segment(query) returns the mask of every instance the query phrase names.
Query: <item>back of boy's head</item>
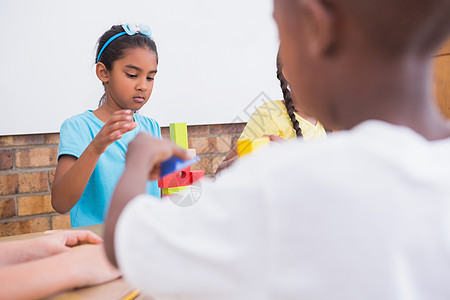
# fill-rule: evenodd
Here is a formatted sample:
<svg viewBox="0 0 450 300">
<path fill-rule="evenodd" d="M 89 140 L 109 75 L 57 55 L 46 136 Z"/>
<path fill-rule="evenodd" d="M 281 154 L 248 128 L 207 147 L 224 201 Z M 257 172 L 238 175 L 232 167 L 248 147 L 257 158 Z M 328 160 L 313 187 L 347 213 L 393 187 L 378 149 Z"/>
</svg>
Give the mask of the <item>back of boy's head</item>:
<svg viewBox="0 0 450 300">
<path fill-rule="evenodd" d="M 418 55 L 427 55 L 433 51 L 443 42 L 450 32 L 450 0 L 347 0 L 323 0 L 324 5 L 332 6 L 336 5 L 340 7 L 341 11 L 337 13 L 345 14 L 349 19 L 354 21 L 354 25 L 358 26 L 361 31 L 369 43 L 383 54 L 389 56 L 401 56 L 407 53 L 414 53 Z"/>
<path fill-rule="evenodd" d="M 110 44 L 109 43 L 102 53 L 100 59 L 99 57 L 99 62 L 103 63 L 108 70 L 111 70 L 115 61 L 123 57 L 127 49 L 140 48 L 146 48 L 154 52 L 158 56 L 157 48 L 155 42 L 150 38 L 145 35 L 141 34 L 137 34 L 131 35 L 125 34 L 114 39 Z M 124 32 L 123 26 L 118 25 L 114 25 L 99 38 L 98 43 L 95 59 L 97 63 L 98 56 L 100 51 L 104 45 L 110 38 L 119 33 Z"/>
</svg>

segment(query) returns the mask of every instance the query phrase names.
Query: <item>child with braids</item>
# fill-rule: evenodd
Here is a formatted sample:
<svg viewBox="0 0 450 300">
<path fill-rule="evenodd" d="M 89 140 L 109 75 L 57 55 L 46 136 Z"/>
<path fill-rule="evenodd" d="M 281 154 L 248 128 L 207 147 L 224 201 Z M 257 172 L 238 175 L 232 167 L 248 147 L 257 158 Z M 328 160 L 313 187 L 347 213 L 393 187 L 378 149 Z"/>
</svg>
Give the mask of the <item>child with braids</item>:
<svg viewBox="0 0 450 300">
<path fill-rule="evenodd" d="M 253 140 L 267 135 L 273 142 L 279 142 L 288 139 L 296 138 L 308 141 L 313 139 L 326 137 L 326 131 L 322 125 L 313 117 L 303 112 L 300 107 L 294 108 L 288 81 L 286 80 L 281 60 L 279 53 L 277 56 L 277 77 L 279 80 L 284 100 L 278 100 L 265 103 L 258 108 L 256 110 L 248 121 L 238 140 Z M 235 145 L 228 155 L 217 169 L 216 174 L 230 166 L 237 160 L 237 146 Z"/>
<path fill-rule="evenodd" d="M 158 58 L 157 48 L 151 37 L 150 27 L 144 25 L 114 25 L 99 38 L 96 54 L 96 73 L 103 85 L 105 90 L 98 109 L 90 110 L 70 118 L 61 125 L 58 161 L 52 191 L 52 205 L 57 212 L 64 213 L 70 210 L 70 215 L 72 227 L 102 223 L 104 215 L 114 188 L 125 166 L 125 155 L 128 143 L 141 131 L 146 132 L 157 139 L 161 138 L 160 127 L 155 120 L 135 113 L 148 102 L 153 88 L 154 78 L 157 72 Z M 159 198 L 160 191 L 155 180 L 147 183 L 147 193 Z"/>
</svg>

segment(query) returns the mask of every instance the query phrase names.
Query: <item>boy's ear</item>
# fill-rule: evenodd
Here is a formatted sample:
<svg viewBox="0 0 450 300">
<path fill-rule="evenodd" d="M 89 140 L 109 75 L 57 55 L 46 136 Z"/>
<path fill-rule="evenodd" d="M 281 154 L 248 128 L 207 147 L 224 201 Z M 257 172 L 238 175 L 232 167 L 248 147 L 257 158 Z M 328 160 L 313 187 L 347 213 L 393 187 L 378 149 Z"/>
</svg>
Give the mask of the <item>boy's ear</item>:
<svg viewBox="0 0 450 300">
<path fill-rule="evenodd" d="M 287 75 L 286 68 L 282 68 L 282 73 L 287 82 L 289 82 L 289 75 Z"/>
<path fill-rule="evenodd" d="M 323 0 L 303 0 L 301 2 L 308 15 L 309 23 L 308 29 L 309 49 L 313 55 L 318 55 L 320 56 L 329 54 L 334 50 L 337 38 L 335 29 L 336 27 L 334 14 L 331 8 L 326 5 Z"/>
<path fill-rule="evenodd" d="M 109 82 L 109 71 L 108 71 L 103 63 L 100 62 L 96 64 L 96 74 L 99 79 L 100 80 L 105 84 Z"/>
</svg>

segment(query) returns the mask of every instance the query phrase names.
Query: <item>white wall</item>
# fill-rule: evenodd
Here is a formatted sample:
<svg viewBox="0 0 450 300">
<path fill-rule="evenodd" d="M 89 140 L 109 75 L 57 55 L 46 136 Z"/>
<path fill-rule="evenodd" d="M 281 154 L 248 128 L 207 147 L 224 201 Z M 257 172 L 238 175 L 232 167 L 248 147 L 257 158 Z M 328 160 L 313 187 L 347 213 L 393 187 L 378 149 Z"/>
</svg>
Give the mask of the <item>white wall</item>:
<svg viewBox="0 0 450 300">
<path fill-rule="evenodd" d="M 149 102 L 140 113 L 155 118 L 162 126 L 174 122 L 186 122 L 190 124 L 213 124 L 247 120 L 255 106 L 270 99 L 279 99 L 281 95 L 275 75 L 275 61 L 278 45 L 276 26 L 272 18 L 272 0 L 162 0 L 125 1 L 111 0 L 80 1 L 54 0 L 0 0 L 0 135 L 58 132 L 61 124 L 66 118 L 89 109 L 95 109 L 102 94 L 102 87 L 94 72 L 95 41 L 112 25 L 127 22 L 148 24 L 152 29 L 154 38 L 159 48 L 160 62 L 154 90 Z"/>
</svg>

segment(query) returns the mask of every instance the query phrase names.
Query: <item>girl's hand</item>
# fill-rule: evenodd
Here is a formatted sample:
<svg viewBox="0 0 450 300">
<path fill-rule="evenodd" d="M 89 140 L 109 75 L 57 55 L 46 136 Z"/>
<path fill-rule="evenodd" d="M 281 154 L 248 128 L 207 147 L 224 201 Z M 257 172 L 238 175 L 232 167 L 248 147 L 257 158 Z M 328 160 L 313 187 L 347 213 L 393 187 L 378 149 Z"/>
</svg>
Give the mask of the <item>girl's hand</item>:
<svg viewBox="0 0 450 300">
<path fill-rule="evenodd" d="M 34 239 L 29 240 L 33 247 L 37 251 L 35 259 L 55 255 L 64 252 L 70 251 L 72 247 L 85 244 L 99 244 L 103 242 L 101 238 L 90 231 L 84 230 L 67 230 L 65 231 L 51 231 L 47 232 L 45 236 Z"/>
<path fill-rule="evenodd" d="M 263 137 L 269 137 L 269 138 L 271 142 L 280 143 L 286 142 L 286 140 L 276 135 L 263 135 Z"/>
<path fill-rule="evenodd" d="M 73 246 L 85 244 L 98 244 L 103 243 L 103 240 L 92 232 L 84 230 L 69 230 L 65 231 L 49 231 L 45 236 L 29 239 L 7 242 L 3 243 L 0 249 L 0 267 L 10 265 L 33 261 L 50 257 L 63 253 L 71 251 Z"/>
<path fill-rule="evenodd" d="M 68 269 L 75 273 L 73 280 L 75 287 L 80 287 L 94 285 L 113 280 L 122 275 L 119 270 L 110 264 L 106 256 L 103 245 L 89 245 L 74 249 L 67 253 L 63 254 L 68 265 Z"/>
<path fill-rule="evenodd" d="M 136 128 L 137 123 L 133 121 L 133 112 L 130 110 L 121 110 L 113 113 L 110 119 L 105 124 L 96 136 L 91 143 L 96 152 L 100 154 L 104 153 L 109 145 L 122 138 L 123 134 Z"/>
<path fill-rule="evenodd" d="M 129 143 L 126 158 L 126 164 L 134 167 L 140 165 L 144 167 L 149 175 L 149 180 L 156 180 L 159 178 L 161 163 L 173 156 L 177 157 L 184 160 L 192 159 L 193 158 L 191 153 L 182 149 L 172 142 L 163 140 L 155 139 L 145 132 L 141 132 L 136 137 L 136 138 Z"/>
</svg>

